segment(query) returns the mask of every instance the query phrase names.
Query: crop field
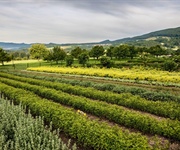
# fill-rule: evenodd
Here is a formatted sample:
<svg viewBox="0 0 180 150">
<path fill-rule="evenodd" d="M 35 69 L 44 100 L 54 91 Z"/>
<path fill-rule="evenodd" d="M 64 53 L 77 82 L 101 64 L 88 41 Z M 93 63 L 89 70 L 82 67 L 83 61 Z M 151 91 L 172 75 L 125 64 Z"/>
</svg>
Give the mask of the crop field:
<svg viewBox="0 0 180 150">
<path fill-rule="evenodd" d="M 38 67 L 28 68 L 28 70 L 35 71 L 46 72 L 59 73 L 64 74 L 83 75 L 93 76 L 102 77 L 106 77 L 118 79 L 124 79 L 142 81 L 142 80 L 152 82 L 161 82 L 180 83 L 180 73 L 174 72 L 163 71 L 153 70 L 147 70 L 143 68 L 124 69 L 117 69 L 113 68 L 109 69 L 105 68 L 99 69 L 101 68 L 85 68 L 61 67 L 49 67 L 45 66 L 43 67 Z"/>
<path fill-rule="evenodd" d="M 0 72 L 0 92 L 5 96 L 7 100 L 13 101 L 16 106 L 20 104 L 30 111 L 33 116 L 40 116 L 44 118 L 44 123 L 51 124 L 53 128 L 60 131 L 68 139 L 72 139 L 77 144 L 66 149 L 91 150 L 128 150 L 132 149 L 137 150 L 180 150 L 180 144 L 180 74 L 175 72 L 171 73 L 163 71 L 154 70 L 132 69 L 124 69 L 120 70 L 114 69 L 83 68 L 38 67 L 34 68 L 29 68 L 28 71 L 19 71 L 21 70 Z"/>
<path fill-rule="evenodd" d="M 0 149 L 5 150 L 18 150 L 22 149 L 25 150 L 34 149 L 38 150 L 45 149 L 52 149 L 73 150 L 71 149 L 76 150 L 76 145 L 73 145 L 72 149 L 67 147 L 69 147 L 70 146 L 64 144 L 61 139 L 61 138 L 58 137 L 59 133 L 58 129 L 52 132 L 52 125 L 51 123 L 49 130 L 45 125 L 42 117 L 36 117 L 34 120 L 32 116 L 29 111 L 26 115 L 23 108 L 21 105 L 17 106 L 2 98 L 0 98 L 0 123 L 1 121 L 0 128 Z M 69 143 L 70 145 L 70 141 L 69 139 Z M 3 95 L 0 96 L 3 97 Z"/>
</svg>

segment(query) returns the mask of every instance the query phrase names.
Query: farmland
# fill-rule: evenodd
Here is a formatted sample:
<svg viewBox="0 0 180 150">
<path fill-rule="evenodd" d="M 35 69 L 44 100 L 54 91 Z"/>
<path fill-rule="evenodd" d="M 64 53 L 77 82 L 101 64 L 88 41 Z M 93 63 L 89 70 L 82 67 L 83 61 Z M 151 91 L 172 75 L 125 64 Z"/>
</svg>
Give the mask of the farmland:
<svg viewBox="0 0 180 150">
<path fill-rule="evenodd" d="M 38 70 L 41 72 L 30 71 L 21 71 L 19 70 L 7 72 L 0 72 L 0 90 L 9 100 L 13 100 L 15 104 L 21 104 L 31 111 L 31 114 L 35 116 L 43 116 L 46 123 L 52 122 L 52 126 L 56 129 L 58 128 L 66 136 L 73 139 L 77 144 L 79 149 L 153 149 L 179 149 L 180 133 L 180 97 L 179 90 L 178 73 L 171 73 L 159 71 L 156 75 L 164 76 L 165 80 L 158 78 L 155 81 L 152 74 L 148 74 L 148 81 L 145 75 L 146 75 L 145 70 L 137 70 L 133 77 L 127 76 L 123 78 L 115 76 L 116 74 L 110 78 L 109 77 L 104 77 L 103 73 L 107 75 L 107 72 L 98 71 L 94 68 L 95 75 L 81 74 L 73 70 L 74 74 L 68 71 L 68 75 L 64 72 L 53 73 L 53 70 L 59 69 L 51 67 L 51 73 L 47 73 L 50 69 L 47 67 L 46 73 L 41 71 L 46 71 L 41 67 L 38 68 L 31 68 L 27 70 Z M 130 71 L 135 71 L 133 70 L 127 70 L 130 76 Z M 61 68 L 60 69 L 70 69 L 65 67 Z M 137 81 L 137 77 L 142 80 Z M 74 68 L 79 70 L 82 68 Z M 92 70 L 87 72 L 92 72 Z"/>
<path fill-rule="evenodd" d="M 24 113 L 24 109 L 21 105 L 17 106 L 12 103 L 10 103 L 10 101 L 5 100 L 3 95 L 2 93 L 0 100 L 0 110 L 1 108 L 0 117 L 0 122 L 1 120 L 0 129 L 0 134 L 1 132 L 0 139 L 0 149 L 7 150 L 15 150 L 24 149 L 22 150 L 35 149 L 39 150 L 42 149 L 53 149 L 72 150 L 68 146 L 64 144 L 60 138 L 58 136 L 60 131 L 56 130 L 55 129 L 52 133 L 52 124 L 51 124 L 49 129 L 44 123 L 43 118 L 39 116 L 34 119 L 30 113 L 26 114 Z M 76 145 L 73 145 L 72 149 L 76 150 Z M 69 142 L 70 144 L 70 139 Z"/>
</svg>

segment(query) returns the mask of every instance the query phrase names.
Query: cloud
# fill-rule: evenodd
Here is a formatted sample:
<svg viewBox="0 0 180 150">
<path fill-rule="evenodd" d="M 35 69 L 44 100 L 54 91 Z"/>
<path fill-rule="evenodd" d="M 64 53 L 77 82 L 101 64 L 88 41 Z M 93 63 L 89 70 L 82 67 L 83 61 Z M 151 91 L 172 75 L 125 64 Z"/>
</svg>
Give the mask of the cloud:
<svg viewBox="0 0 180 150">
<path fill-rule="evenodd" d="M 171 27 L 176 27 L 180 25 L 180 21 L 179 17 L 180 11 L 180 2 L 177 0 L 143 0 L 102 0 L 33 0 L 7 0 L 5 1 L 0 1 L 0 22 L 1 34 L 0 41 L 21 42 L 41 42 L 45 43 L 54 42 L 59 43 L 82 42 L 88 42 L 101 41 L 107 39 L 113 40 L 126 37 L 139 35 L 153 31 Z"/>
</svg>

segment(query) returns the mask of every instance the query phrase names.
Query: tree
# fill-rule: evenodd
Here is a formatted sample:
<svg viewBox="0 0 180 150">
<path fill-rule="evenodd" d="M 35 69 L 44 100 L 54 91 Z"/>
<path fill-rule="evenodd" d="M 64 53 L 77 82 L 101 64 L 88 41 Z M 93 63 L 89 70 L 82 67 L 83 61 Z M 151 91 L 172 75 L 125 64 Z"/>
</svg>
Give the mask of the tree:
<svg viewBox="0 0 180 150">
<path fill-rule="evenodd" d="M 140 55 L 145 52 L 149 52 L 149 48 L 145 47 L 136 47 L 137 54 L 138 52 Z"/>
<path fill-rule="evenodd" d="M 29 52 L 32 57 L 36 59 L 38 59 L 38 60 L 43 58 L 47 55 L 48 51 L 45 45 L 43 44 L 34 44 L 29 48 Z"/>
<path fill-rule="evenodd" d="M 104 56 L 100 58 L 100 62 L 103 67 L 107 67 L 108 68 L 112 67 L 112 63 L 111 60 L 107 57 Z"/>
<path fill-rule="evenodd" d="M 106 55 L 112 59 L 113 55 L 113 52 L 114 46 L 110 46 L 107 50 Z"/>
<path fill-rule="evenodd" d="M 140 58 L 146 68 L 148 61 L 148 57 L 149 59 L 150 54 L 146 52 L 142 52 L 144 53 L 141 53 Z"/>
<path fill-rule="evenodd" d="M 53 53 L 52 51 L 53 57 L 53 61 L 56 61 L 56 64 L 58 64 L 58 61 L 63 60 L 64 60 L 66 56 L 66 52 L 61 48 L 58 46 L 56 46 L 52 49 Z"/>
<path fill-rule="evenodd" d="M 174 71 L 178 69 L 178 64 L 175 62 L 171 60 L 169 60 L 165 62 L 164 63 L 162 67 L 164 70 L 172 72 L 170 71 Z"/>
<path fill-rule="evenodd" d="M 84 67 L 87 62 L 89 58 L 89 57 L 88 53 L 84 52 L 82 53 L 78 56 L 79 64 L 82 64 Z"/>
<path fill-rule="evenodd" d="M 104 50 L 103 46 L 102 46 L 97 45 L 93 47 L 90 52 L 90 56 L 94 57 L 98 60 L 100 56 L 102 56 L 104 54 Z"/>
<path fill-rule="evenodd" d="M 66 66 L 71 66 L 72 65 L 74 61 L 73 56 L 70 55 L 66 57 Z"/>
<path fill-rule="evenodd" d="M 158 56 L 163 55 L 167 54 L 165 53 L 167 52 L 158 45 L 157 45 L 155 46 L 154 46 L 149 49 L 149 53 L 158 57 Z"/>
<path fill-rule="evenodd" d="M 129 46 L 129 56 L 132 60 L 137 54 L 137 51 L 135 47 L 133 46 Z"/>
<path fill-rule="evenodd" d="M 121 58 L 125 58 L 129 56 L 129 47 L 126 45 L 122 45 L 115 47 L 113 50 L 113 54 L 116 58 L 120 59 Z"/>
<path fill-rule="evenodd" d="M 174 54 L 176 55 L 180 55 L 180 49 L 179 49 L 175 51 Z"/>
<path fill-rule="evenodd" d="M 51 50 L 49 50 L 46 55 L 45 57 L 44 55 L 44 60 L 49 61 L 53 61 L 53 51 Z"/>
<path fill-rule="evenodd" d="M 6 62 L 11 61 L 11 57 L 10 56 L 6 51 L 1 48 L 0 49 L 0 60 L 2 64 L 3 65 L 4 65 L 4 61 L 8 61 Z"/>
<path fill-rule="evenodd" d="M 73 58 L 78 58 L 79 55 L 83 52 L 81 48 L 80 47 L 76 47 L 76 48 L 72 50 L 70 54 L 71 54 L 71 56 L 75 57 Z"/>
<path fill-rule="evenodd" d="M 121 53 L 121 57 L 124 58 L 131 56 L 130 55 L 129 46 L 127 45 L 121 45 L 119 46 Z"/>
</svg>

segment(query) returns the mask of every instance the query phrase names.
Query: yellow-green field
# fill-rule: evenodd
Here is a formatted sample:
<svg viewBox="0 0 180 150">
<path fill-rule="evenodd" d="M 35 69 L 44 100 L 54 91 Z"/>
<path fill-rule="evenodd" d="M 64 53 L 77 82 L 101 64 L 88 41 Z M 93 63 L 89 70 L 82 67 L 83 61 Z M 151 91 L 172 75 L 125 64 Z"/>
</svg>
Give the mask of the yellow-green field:
<svg viewBox="0 0 180 150">
<path fill-rule="evenodd" d="M 166 82 L 176 83 L 180 83 L 180 73 L 178 72 L 173 72 L 163 71 L 152 69 L 147 70 L 142 68 L 136 68 L 128 69 L 122 68 L 124 69 L 119 69 L 111 68 L 113 69 L 101 68 L 103 69 L 97 68 L 84 68 L 78 67 L 80 68 L 66 67 L 49 67 L 45 66 L 43 67 L 36 67 L 28 68 L 27 70 L 44 72 L 48 72 L 65 74 L 84 75 L 92 76 L 105 77 L 115 78 L 122 79 L 139 80 L 152 81 L 163 82 L 168 83 Z"/>
</svg>

